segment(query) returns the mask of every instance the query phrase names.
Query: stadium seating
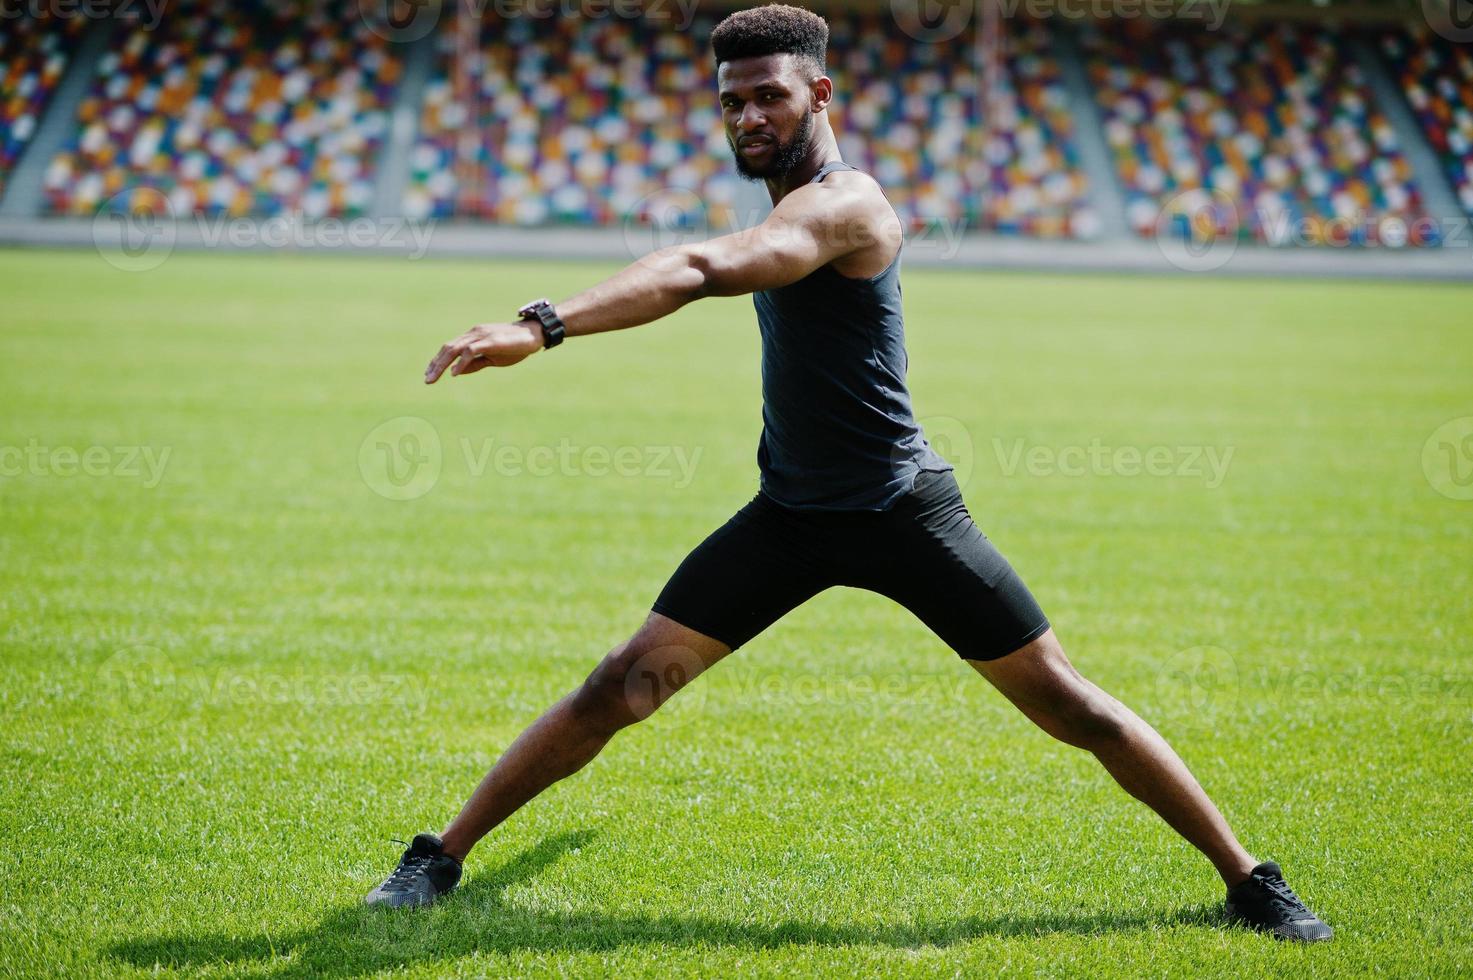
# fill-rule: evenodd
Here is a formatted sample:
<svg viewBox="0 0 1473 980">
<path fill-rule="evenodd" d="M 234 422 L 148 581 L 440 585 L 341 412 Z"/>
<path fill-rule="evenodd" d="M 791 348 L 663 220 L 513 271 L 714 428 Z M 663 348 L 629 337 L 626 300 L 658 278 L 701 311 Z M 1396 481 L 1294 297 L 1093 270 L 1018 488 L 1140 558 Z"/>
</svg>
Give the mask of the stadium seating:
<svg viewBox="0 0 1473 980">
<path fill-rule="evenodd" d="M 1473 46 L 1453 44 L 1423 27 L 1415 27 L 1409 30 L 1384 32 L 1379 38 L 1381 49 L 1430 145 L 1439 154 L 1461 206 L 1473 216 Z"/>
<path fill-rule="evenodd" d="M 121 20 L 80 112 L 76 136 L 49 165 L 44 182 L 49 206 L 54 212 L 88 214 L 123 191 L 152 186 L 167 196 L 173 211 L 226 215 L 300 213 L 310 218 L 361 213 L 371 201 L 373 173 L 401 63 L 386 42 L 367 27 L 354 4 L 320 4 L 307 0 L 181 0 L 171 5 L 155 30 Z"/>
<path fill-rule="evenodd" d="M 411 179 L 404 201 L 410 217 L 472 217 L 518 224 L 561 222 L 608 224 L 630 214 L 658 211 L 667 222 L 674 204 L 677 220 L 723 227 L 731 221 L 737 179 L 717 154 L 723 151 L 706 50 L 710 20 L 697 20 L 689 31 L 672 31 L 660 22 L 623 18 L 500 18 L 488 9 L 482 22 L 474 58 L 460 77 L 451 72 L 455 31 L 441 32 L 436 72 L 427 87 L 419 140 L 411 153 Z M 686 196 L 658 193 L 668 187 L 688 189 Z"/>
<path fill-rule="evenodd" d="M 156 29 L 118 19 L 67 144 L 45 169 L 46 208 L 54 214 L 87 214 L 140 188 L 158 188 L 178 214 L 352 216 L 368 210 L 402 66 L 400 51 L 366 27 L 357 5 L 295 0 L 175 0 Z M 504 17 L 486 3 L 461 62 L 453 15 L 442 16 L 402 202 L 409 217 L 612 226 L 628 220 L 723 230 L 743 222 L 741 188 L 721 128 L 708 41 L 717 13 L 705 12 L 680 31 L 668 19 L 609 16 Z M 1348 223 L 1369 241 L 1388 217 L 1411 223 L 1426 213 L 1408 164 L 1338 30 L 1323 25 L 1162 23 L 1137 18 L 1078 24 L 1087 74 L 1105 122 L 1105 136 L 1133 230 L 1151 236 L 1174 206 L 1209 202 L 1218 227 L 1266 242 L 1313 240 L 1330 218 Z M 971 36 L 944 45 L 919 42 L 898 31 L 888 12 L 831 12 L 831 70 L 839 88 L 831 115 L 845 158 L 877 177 L 912 230 L 939 223 L 1037 237 L 1092 237 L 1099 232 L 1052 36 L 1060 27 L 1017 16 L 1003 19 L 999 61 L 983 87 Z M 1416 27 L 1371 34 L 1465 207 L 1473 215 L 1473 53 Z M 44 17 L 6 24 L 0 45 L 0 182 L 23 149 L 87 21 Z"/>
<path fill-rule="evenodd" d="M 1083 31 L 1088 70 L 1104 112 L 1107 140 L 1126 193 L 1129 224 L 1142 235 L 1154 234 L 1160 213 L 1186 192 L 1188 201 L 1212 195 L 1233 213 L 1219 215 L 1219 223 L 1248 237 L 1279 243 L 1287 230 L 1303 229 L 1312 239 L 1326 219 L 1338 219 L 1373 237 L 1386 217 L 1412 222 L 1423 215 L 1420 198 L 1391 126 L 1372 107 L 1372 98 L 1359 71 L 1337 37 L 1322 27 L 1282 24 L 1207 31 L 1201 24 L 1162 24 L 1137 20 L 1090 23 Z"/>
<path fill-rule="evenodd" d="M 1021 19 L 1009 20 L 1002 38 L 1003 54 L 995 88 L 981 105 L 978 71 L 952 45 L 904 42 L 886 15 L 872 14 L 831 19 L 833 62 L 839 93 L 834 114 L 844 159 L 874 174 L 887 190 L 903 220 L 916 227 L 937 221 L 1045 237 L 1094 234 L 1098 224 L 1087 202 L 1085 177 L 1079 169 L 1066 95 L 1044 26 Z"/>
<path fill-rule="evenodd" d="M 696 20 L 689 31 L 673 32 L 646 21 L 615 18 L 497 20 L 489 10 L 481 24 L 477 57 L 465 80 L 452 76 L 453 31 L 442 35 L 437 73 L 429 86 L 404 206 L 412 217 L 474 217 L 529 225 L 551 221 L 606 224 L 626 220 L 680 220 L 721 230 L 737 220 L 737 181 L 721 127 L 708 44 L 711 21 Z M 831 14 L 831 67 L 840 90 L 832 113 L 845 158 L 879 178 L 903 219 L 916 228 L 939 220 L 1039 235 L 1089 233 L 1095 225 L 1077 165 L 1057 67 L 1046 54 L 1047 34 L 1035 24 L 1010 35 L 1002 91 L 997 92 L 992 128 L 977 127 L 977 79 L 948 46 L 908 43 L 882 14 Z M 661 191 L 672 186 L 690 191 L 682 197 Z M 473 99 L 458 97 L 459 87 L 468 87 Z"/>
<path fill-rule="evenodd" d="M 35 132 L 45 108 L 87 22 L 81 16 L 59 17 L 45 10 L 37 10 L 34 15 L 7 17 L 0 32 L 0 188 Z"/>
</svg>

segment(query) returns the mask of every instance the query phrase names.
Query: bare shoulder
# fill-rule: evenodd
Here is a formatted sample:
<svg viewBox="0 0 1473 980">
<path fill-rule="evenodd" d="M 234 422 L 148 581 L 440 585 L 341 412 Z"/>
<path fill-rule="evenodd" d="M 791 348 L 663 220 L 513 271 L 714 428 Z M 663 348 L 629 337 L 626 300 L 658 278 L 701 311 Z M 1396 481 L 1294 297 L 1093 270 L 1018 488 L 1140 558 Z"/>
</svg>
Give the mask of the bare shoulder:
<svg viewBox="0 0 1473 980">
<path fill-rule="evenodd" d="M 818 183 L 806 185 L 802 190 L 809 191 L 805 205 L 819 215 L 833 234 L 843 236 L 843 243 L 853 247 L 830 263 L 840 274 L 857 278 L 867 278 L 883 272 L 895 258 L 903 242 L 903 229 L 898 216 L 874 178 L 862 172 L 845 170 L 831 173 Z"/>
</svg>

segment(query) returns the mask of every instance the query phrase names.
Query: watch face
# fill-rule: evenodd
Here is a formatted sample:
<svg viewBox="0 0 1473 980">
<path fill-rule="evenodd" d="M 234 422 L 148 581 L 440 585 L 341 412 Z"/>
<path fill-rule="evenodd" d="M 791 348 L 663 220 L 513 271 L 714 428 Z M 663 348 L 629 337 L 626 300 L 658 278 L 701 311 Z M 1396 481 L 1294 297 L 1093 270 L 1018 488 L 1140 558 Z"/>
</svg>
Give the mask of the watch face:
<svg viewBox="0 0 1473 980">
<path fill-rule="evenodd" d="M 550 301 L 544 298 L 530 302 L 519 309 L 518 316 L 525 319 L 536 315 L 537 308 L 543 305 L 550 305 Z"/>
</svg>

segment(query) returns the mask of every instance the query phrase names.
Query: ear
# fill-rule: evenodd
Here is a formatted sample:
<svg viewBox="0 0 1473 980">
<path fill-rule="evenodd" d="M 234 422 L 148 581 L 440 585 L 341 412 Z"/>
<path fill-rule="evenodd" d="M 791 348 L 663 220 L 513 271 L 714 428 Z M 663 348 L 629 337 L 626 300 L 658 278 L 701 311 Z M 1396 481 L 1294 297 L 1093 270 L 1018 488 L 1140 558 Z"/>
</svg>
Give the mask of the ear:
<svg viewBox="0 0 1473 980">
<path fill-rule="evenodd" d="M 833 98 L 833 80 L 827 76 L 820 76 L 811 83 L 811 111 L 816 113 L 826 108 Z"/>
</svg>

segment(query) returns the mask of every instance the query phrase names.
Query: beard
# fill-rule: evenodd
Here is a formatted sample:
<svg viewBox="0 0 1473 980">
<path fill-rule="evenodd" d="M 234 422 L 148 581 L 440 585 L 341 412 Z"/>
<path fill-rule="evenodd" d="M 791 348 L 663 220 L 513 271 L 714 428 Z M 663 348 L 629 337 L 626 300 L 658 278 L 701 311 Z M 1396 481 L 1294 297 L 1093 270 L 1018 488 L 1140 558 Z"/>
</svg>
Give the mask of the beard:
<svg viewBox="0 0 1473 980">
<path fill-rule="evenodd" d="M 780 179 L 788 175 L 805 157 L 810 147 L 813 127 L 813 114 L 804 112 L 797 131 L 789 141 L 777 143 L 769 161 L 765 165 L 755 166 L 742 156 L 735 142 L 729 137 L 728 142 L 734 154 L 736 167 L 741 177 L 749 180 Z"/>
</svg>

